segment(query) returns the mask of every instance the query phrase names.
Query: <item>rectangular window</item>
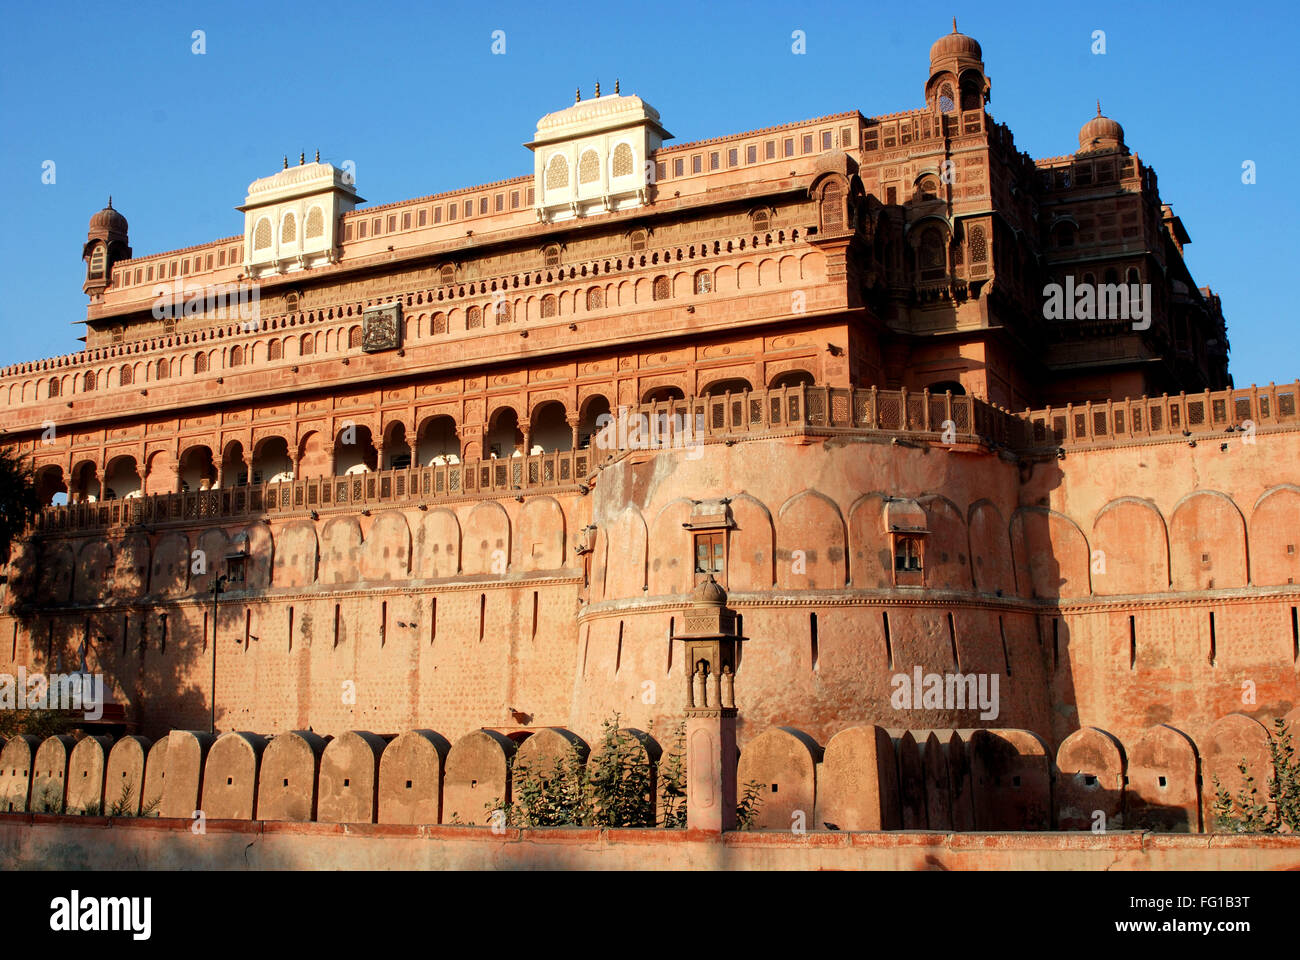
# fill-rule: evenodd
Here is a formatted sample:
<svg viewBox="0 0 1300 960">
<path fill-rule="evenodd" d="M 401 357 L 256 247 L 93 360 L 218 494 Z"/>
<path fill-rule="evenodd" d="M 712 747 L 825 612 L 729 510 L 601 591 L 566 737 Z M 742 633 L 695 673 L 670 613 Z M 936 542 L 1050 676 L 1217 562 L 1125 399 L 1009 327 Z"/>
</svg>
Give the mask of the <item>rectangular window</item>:
<svg viewBox="0 0 1300 960">
<path fill-rule="evenodd" d="M 479 211 L 480 215 L 486 215 L 489 211 L 489 203 L 488 198 L 485 196 L 480 198 L 479 203 Z"/>
<path fill-rule="evenodd" d="M 210 271 L 213 267 L 213 255 L 209 254 L 206 258 L 206 268 Z"/>
<path fill-rule="evenodd" d="M 473 200 L 465 200 L 463 206 L 463 213 L 464 217 L 468 218 L 473 216 Z"/>
<path fill-rule="evenodd" d="M 666 162 L 656 162 L 655 171 L 656 180 L 661 181 L 667 179 L 667 166 Z"/>
<path fill-rule="evenodd" d="M 440 224 L 443 219 L 443 209 L 440 205 L 433 208 L 433 220 L 434 224 Z"/>
<path fill-rule="evenodd" d="M 719 169 L 719 160 L 720 156 L 718 152 L 714 152 L 710 154 L 710 163 L 709 170 L 715 170 Z"/>
<path fill-rule="evenodd" d="M 776 141 L 767 141 L 765 145 L 765 159 L 770 160 L 776 158 Z"/>
<path fill-rule="evenodd" d="M 422 209 L 418 211 L 417 222 L 418 227 L 424 227 L 427 223 L 427 209 Z"/>
<path fill-rule="evenodd" d="M 497 194 L 495 197 L 495 212 L 501 212 L 504 210 L 504 194 Z"/>
<path fill-rule="evenodd" d="M 810 134 L 806 134 L 802 136 L 802 153 L 806 155 L 813 152 L 813 136 Z"/>
<path fill-rule="evenodd" d="M 872 151 L 879 149 L 879 131 L 876 127 L 866 131 L 864 141 L 864 149 Z"/>
<path fill-rule="evenodd" d="M 696 155 L 692 157 L 692 174 L 698 174 L 702 172 L 702 155 Z"/>
<path fill-rule="evenodd" d="M 832 135 L 831 131 L 827 130 L 821 132 L 821 142 L 823 151 L 830 150 L 832 147 Z"/>
<path fill-rule="evenodd" d="M 849 127 L 843 127 L 841 130 L 841 147 L 846 148 L 850 147 L 852 144 L 852 129 Z"/>
<path fill-rule="evenodd" d="M 784 152 L 782 156 L 791 157 L 795 155 L 794 142 L 794 138 L 786 138 L 783 143 Z"/>
<path fill-rule="evenodd" d="M 349 223 L 344 226 L 344 242 L 350 242 L 353 238 L 353 225 Z"/>
<path fill-rule="evenodd" d="M 361 220 L 358 224 L 358 239 L 364 239 L 367 235 L 367 223 Z"/>
<path fill-rule="evenodd" d="M 390 215 L 387 219 L 387 232 L 390 233 L 395 232 L 397 228 L 397 219 L 396 215 Z"/>
<path fill-rule="evenodd" d="M 719 532 L 711 533 L 697 533 L 694 538 L 695 552 L 695 573 L 701 577 L 712 574 L 716 577 L 723 573 L 724 551 L 723 533 Z"/>
<path fill-rule="evenodd" d="M 527 204 L 531 206 L 534 204 L 534 188 L 530 187 L 527 192 Z"/>
<path fill-rule="evenodd" d="M 684 175 L 684 158 L 675 158 L 674 163 L 674 177 L 680 177 Z"/>
<path fill-rule="evenodd" d="M 448 205 L 448 220 L 453 221 L 457 219 L 458 213 L 458 206 L 455 202 Z"/>
<path fill-rule="evenodd" d="M 728 167 L 734 167 L 738 165 L 738 148 L 732 148 L 728 150 L 727 157 Z"/>
<path fill-rule="evenodd" d="M 895 543 L 895 572 L 919 572 L 922 568 L 922 557 L 920 539 L 916 537 L 898 536 Z"/>
<path fill-rule="evenodd" d="M 134 283 L 138 285 L 141 281 L 141 272 L 139 268 L 135 272 L 135 278 Z"/>
<path fill-rule="evenodd" d="M 510 199 L 510 207 L 512 210 L 520 208 L 520 194 L 517 190 L 511 192 Z"/>
<path fill-rule="evenodd" d="M 887 189 L 887 205 L 897 205 L 897 187 L 893 186 L 889 186 Z"/>
<path fill-rule="evenodd" d="M 405 230 L 410 229 L 411 225 L 411 214 L 407 212 L 402 215 L 402 229 Z"/>
<path fill-rule="evenodd" d="M 757 145 L 749 145 L 746 149 L 746 161 L 748 165 L 757 162 Z"/>
<path fill-rule="evenodd" d="M 181 275 L 188 275 L 189 265 L 189 259 L 185 259 L 181 261 Z"/>
<path fill-rule="evenodd" d="M 372 220 L 371 228 L 372 236 L 379 236 L 382 231 L 382 218 L 377 217 Z"/>
<path fill-rule="evenodd" d="M 146 268 L 146 275 L 145 280 L 151 282 L 153 279 L 153 266 L 151 265 Z M 222 261 L 224 264 L 224 250 L 222 256 Z"/>
</svg>

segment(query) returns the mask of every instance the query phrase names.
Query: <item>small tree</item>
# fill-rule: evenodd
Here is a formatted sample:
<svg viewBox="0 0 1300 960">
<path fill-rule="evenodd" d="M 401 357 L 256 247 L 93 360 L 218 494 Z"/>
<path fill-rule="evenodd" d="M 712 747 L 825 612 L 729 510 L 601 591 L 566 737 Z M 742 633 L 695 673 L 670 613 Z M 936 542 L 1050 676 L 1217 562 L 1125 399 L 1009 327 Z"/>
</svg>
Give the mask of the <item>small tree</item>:
<svg viewBox="0 0 1300 960">
<path fill-rule="evenodd" d="M 1300 833 L 1300 764 L 1296 760 L 1290 732 L 1286 720 L 1278 717 L 1274 721 L 1275 731 L 1269 741 L 1269 765 L 1272 769 L 1266 783 L 1267 794 L 1265 802 L 1261 802 L 1256 782 L 1244 758 L 1237 764 L 1244 781 L 1235 798 L 1221 783 L 1217 776 L 1213 777 L 1214 793 L 1213 809 L 1218 830 L 1231 833 Z"/>
<path fill-rule="evenodd" d="M 34 473 L 31 461 L 25 458 L 13 447 L 0 447 L 0 558 L 7 558 L 12 542 L 23 534 L 40 506 L 35 487 Z"/>
<path fill-rule="evenodd" d="M 673 745 L 665 757 L 661 769 L 659 826 L 670 829 L 686 828 L 687 824 L 686 757 L 686 724 L 680 721 L 674 729 Z"/>
</svg>

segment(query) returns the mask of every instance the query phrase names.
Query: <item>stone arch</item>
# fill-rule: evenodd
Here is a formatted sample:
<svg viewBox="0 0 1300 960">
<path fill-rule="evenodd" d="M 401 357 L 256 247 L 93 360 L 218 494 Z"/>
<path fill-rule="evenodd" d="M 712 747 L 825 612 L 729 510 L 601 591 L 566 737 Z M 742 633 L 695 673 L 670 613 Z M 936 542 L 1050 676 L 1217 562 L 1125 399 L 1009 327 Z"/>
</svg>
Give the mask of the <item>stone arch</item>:
<svg viewBox="0 0 1300 960">
<path fill-rule="evenodd" d="M 317 820 L 321 822 L 344 823 L 374 823 L 378 798 L 378 769 L 386 744 L 385 738 L 366 731 L 346 731 L 326 745 L 321 759 L 318 781 Z"/>
<path fill-rule="evenodd" d="M 327 521 L 320 534 L 320 550 L 319 581 L 324 584 L 356 582 L 359 578 L 358 561 L 363 543 L 359 520 L 353 516 L 336 516 Z"/>
<path fill-rule="evenodd" d="M 281 733 L 273 736 L 262 754 L 257 800 L 257 817 L 262 820 L 309 821 L 316 819 L 316 795 L 317 773 L 327 741 L 312 732 L 299 730 Z"/>
<path fill-rule="evenodd" d="M 183 595 L 187 591 L 192 561 L 188 537 L 183 532 L 171 532 L 161 536 L 154 548 L 150 581 L 150 592 L 156 596 L 167 597 Z"/>
<path fill-rule="evenodd" d="M 111 577 L 113 568 L 111 547 L 101 541 L 90 541 L 82 546 L 80 555 L 74 555 L 72 546 L 65 542 L 43 546 L 40 566 L 36 572 L 37 596 L 43 601 L 57 603 L 67 601 L 72 594 L 75 582 L 77 599 L 83 600 L 106 595 L 105 577 Z M 25 556 L 31 557 L 35 547 L 19 545 Z M 11 583 L 19 566 L 11 560 Z M 87 549 L 91 543 L 99 544 L 99 549 L 88 554 Z M 14 560 L 18 556 L 15 549 Z"/>
<path fill-rule="evenodd" d="M 26 812 L 29 808 L 34 757 L 40 745 L 39 738 L 31 735 L 19 734 L 8 740 L 0 751 L 0 812 Z"/>
<path fill-rule="evenodd" d="M 66 810 L 67 782 L 70 754 L 76 742 L 71 736 L 55 735 L 46 738 L 37 748 L 32 759 L 31 778 L 30 809 L 34 812 L 62 813 Z"/>
<path fill-rule="evenodd" d="M 221 735 L 208 751 L 204 767 L 201 808 L 210 820 L 254 820 L 259 763 L 267 741 L 257 734 L 231 731 Z"/>
<path fill-rule="evenodd" d="M 422 576 L 428 578 L 442 578 L 456 576 L 460 570 L 461 531 L 459 521 L 454 512 L 447 509 L 436 509 L 428 512 L 421 522 L 419 534 L 421 562 L 420 569 Z"/>
<path fill-rule="evenodd" d="M 149 746 L 146 757 L 143 786 L 141 790 L 141 809 L 147 806 L 152 809 L 151 816 L 160 816 L 161 804 L 165 788 L 168 745 L 170 737 L 164 736 Z"/>
<path fill-rule="evenodd" d="M 969 590 L 972 585 L 970 566 L 967 553 L 969 540 L 967 528 L 962 512 L 954 503 L 941 495 L 932 494 L 918 498 L 918 502 L 926 512 L 928 533 L 925 546 L 925 582 L 927 587 L 954 590 Z"/>
<path fill-rule="evenodd" d="M 567 729 L 555 727 L 547 727 L 536 730 L 519 745 L 514 757 L 512 768 L 517 769 L 524 764 L 536 776 L 548 778 L 557 762 L 563 762 L 573 758 L 579 764 L 585 764 L 591 751 L 588 745 L 583 739 Z"/>
<path fill-rule="evenodd" d="M 1039 736 L 1029 731 L 1013 729 L 979 730 L 972 733 L 969 744 L 976 823 L 978 830 L 1049 830 L 1052 825 L 1051 763 L 1047 747 Z"/>
<path fill-rule="evenodd" d="M 608 529 L 609 542 L 618 544 L 618 550 L 607 558 L 605 596 L 609 598 L 622 598 L 641 597 L 647 584 L 647 555 L 648 533 L 645 521 L 640 511 L 635 505 L 629 504 L 613 520 Z"/>
<path fill-rule="evenodd" d="M 1117 739 L 1107 732 L 1096 727 L 1083 727 L 1073 732 L 1061 743 L 1056 756 L 1057 777 L 1055 795 L 1057 829 L 1063 830 L 1091 830 L 1096 826 L 1095 811 L 1102 811 L 1105 817 L 1103 828 L 1109 830 L 1120 824 L 1124 805 L 1126 759 L 1123 748 Z"/>
<path fill-rule="evenodd" d="M 275 535 L 278 541 L 274 559 L 272 582 L 276 587 L 304 587 L 316 582 L 319 546 L 314 522 L 307 519 L 292 520 L 278 528 Z"/>
<path fill-rule="evenodd" d="M 823 757 L 823 750 L 811 736 L 790 726 L 766 730 L 746 744 L 741 753 L 736 781 L 741 788 L 752 780 L 762 784 L 761 796 L 763 800 L 753 824 L 754 829 L 790 830 L 796 811 L 803 811 L 805 823 L 811 820 L 816 827 L 816 769 Z"/>
<path fill-rule="evenodd" d="M 462 572 L 467 575 L 489 574 L 502 575 L 507 570 L 510 557 L 511 539 L 510 519 L 503 507 L 495 501 L 482 501 L 473 508 L 466 519 L 462 540 L 461 557 Z"/>
<path fill-rule="evenodd" d="M 379 765 L 378 808 L 377 822 L 401 824 L 436 824 L 441 822 L 443 782 L 443 773 L 450 747 L 447 740 L 434 731 L 421 729 L 404 732 L 385 746 Z"/>
<path fill-rule="evenodd" d="M 494 799 L 510 801 L 510 774 L 512 761 L 517 748 L 515 742 L 494 730 L 476 730 L 459 739 L 451 748 L 447 758 L 443 798 L 444 822 L 456 819 L 468 824 L 487 824 L 491 815 L 485 806 Z"/>
<path fill-rule="evenodd" d="M 1300 583 L 1300 485 L 1282 484 L 1265 491 L 1256 502 L 1251 515 L 1249 529 L 1249 546 L 1252 583 L 1257 586 L 1278 586 L 1290 583 Z"/>
<path fill-rule="evenodd" d="M 547 496 L 529 498 L 519 512 L 518 521 L 519 530 L 518 539 L 521 569 L 525 571 L 558 570 L 565 567 L 565 547 L 566 525 L 564 511 L 554 498 Z"/>
<path fill-rule="evenodd" d="M 654 547 L 649 560 L 649 594 L 659 596 L 688 593 L 693 587 L 693 549 L 691 533 L 684 526 L 691 514 L 692 504 L 689 499 L 681 497 L 671 501 L 660 510 L 653 520 L 649 541 Z M 728 577 L 735 569 L 738 558 L 735 552 L 736 533 L 733 529 L 731 561 L 728 568 Z"/>
<path fill-rule="evenodd" d="M 1191 493 L 1181 499 L 1175 507 L 1169 525 L 1170 559 L 1173 590 L 1178 591 L 1195 591 L 1219 588 L 1244 587 L 1248 582 L 1245 521 L 1238 507 L 1227 495 L 1216 491 L 1203 490 Z"/>
<path fill-rule="evenodd" d="M 396 580 L 405 579 L 410 575 L 411 535 L 405 515 L 398 510 L 390 510 L 379 514 L 374 518 L 364 542 L 359 560 L 359 575 L 362 580 Z"/>
<path fill-rule="evenodd" d="M 977 592 L 1014 596 L 1016 588 L 1008 525 L 997 507 L 988 499 L 981 499 L 971 505 L 968 515 L 968 533 L 973 581 Z"/>
<path fill-rule="evenodd" d="M 1042 507 L 1021 507 L 1012 515 L 1011 532 L 1013 555 L 1022 592 L 1027 592 L 1033 597 L 1051 599 L 1090 595 L 1089 562 L 1090 555 L 1086 538 L 1076 524 L 1066 516 Z"/>
<path fill-rule="evenodd" d="M 785 589 L 825 589 L 844 587 L 848 582 L 849 576 L 845 526 L 839 507 L 829 497 L 813 489 L 806 489 L 785 502 L 778 510 L 776 520 L 777 566 L 777 585 Z M 795 572 L 797 567 L 807 572 Z M 794 552 L 802 551 L 802 558 Z"/>
<path fill-rule="evenodd" d="M 69 756 L 67 779 L 68 783 L 66 809 L 71 814 L 106 815 L 105 804 L 105 777 L 108 752 L 112 745 L 112 738 L 105 736 L 85 736 L 74 745 Z"/>
<path fill-rule="evenodd" d="M 136 735 L 126 735 L 113 744 L 108 756 L 104 789 L 106 809 L 110 811 L 118 807 L 122 816 L 138 816 L 142 809 L 146 772 L 146 760 L 151 744 L 148 738 Z"/>
<path fill-rule="evenodd" d="M 77 559 L 75 578 L 75 593 L 77 600 L 84 602 L 97 602 L 109 597 L 116 564 L 111 545 L 103 540 L 91 540 L 83 544 Z"/>
<path fill-rule="evenodd" d="M 1214 808 L 1216 781 L 1235 799 L 1245 787 L 1244 777 L 1238 768 L 1244 760 L 1249 775 L 1253 777 L 1262 799 L 1267 789 L 1267 781 L 1272 774 L 1273 768 L 1269 750 L 1270 736 L 1268 728 L 1253 718 L 1237 712 L 1222 717 L 1211 725 L 1201 743 L 1202 773 L 1202 815 L 1203 829 L 1207 832 L 1218 832 Z"/>
<path fill-rule="evenodd" d="M 732 497 L 730 508 L 734 525 L 730 532 L 727 577 L 727 589 L 735 591 L 754 591 L 769 590 L 775 582 L 776 542 L 772 516 L 765 504 L 749 494 L 742 493 Z M 693 560 L 688 538 L 685 560 L 688 570 L 693 568 Z M 656 545 L 660 542 L 656 535 Z"/>
<path fill-rule="evenodd" d="M 166 770 L 159 813 L 162 818 L 192 819 L 193 811 L 200 808 L 205 760 L 215 738 L 210 733 L 195 731 L 173 730 L 169 732 L 166 756 Z"/>
<path fill-rule="evenodd" d="M 1130 829 L 1141 828 L 1164 832 L 1200 832 L 1200 793 L 1198 785 L 1199 762 L 1196 747 L 1190 738 L 1181 731 L 1166 725 L 1158 725 L 1145 730 L 1128 751 L 1125 826 Z"/>
<path fill-rule="evenodd" d="M 877 726 L 855 726 L 838 732 L 827 744 L 822 765 L 817 825 L 827 821 L 846 831 L 899 829 L 902 825 L 898 771 L 893 741 L 885 730 Z"/>
<path fill-rule="evenodd" d="M 1167 591 L 1169 587 L 1169 542 L 1164 518 L 1152 502 L 1132 497 L 1124 497 L 1109 502 L 1099 511 L 1093 526 L 1091 569 L 1094 593 L 1099 595 L 1138 594 Z"/>
<path fill-rule="evenodd" d="M 151 551 L 148 536 L 141 532 L 128 534 L 122 538 L 118 545 L 111 589 L 111 595 L 115 597 L 128 598 L 140 597 L 147 591 Z"/>
</svg>

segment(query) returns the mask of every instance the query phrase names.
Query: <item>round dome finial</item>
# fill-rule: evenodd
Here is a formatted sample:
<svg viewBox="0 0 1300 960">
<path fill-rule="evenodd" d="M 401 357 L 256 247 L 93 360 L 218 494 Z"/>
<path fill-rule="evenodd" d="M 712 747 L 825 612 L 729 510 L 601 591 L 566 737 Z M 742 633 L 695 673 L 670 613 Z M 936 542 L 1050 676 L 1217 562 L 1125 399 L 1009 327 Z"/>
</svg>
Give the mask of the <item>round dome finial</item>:
<svg viewBox="0 0 1300 960">
<path fill-rule="evenodd" d="M 982 50 L 978 42 L 972 38 L 958 31 L 956 18 L 953 17 L 953 31 L 949 34 L 943 36 L 932 45 L 930 52 L 930 57 L 932 68 L 940 61 L 956 58 L 964 60 L 972 60 L 982 62 Z"/>
<path fill-rule="evenodd" d="M 692 602 L 697 605 L 725 605 L 727 600 L 727 594 L 724 588 L 716 582 L 712 574 L 709 574 L 706 580 L 702 581 L 692 592 Z"/>
<path fill-rule="evenodd" d="M 126 218 L 112 206 L 112 199 L 110 194 L 106 207 L 102 209 L 91 217 L 88 226 L 88 235 L 102 238 L 117 237 L 125 237 L 128 231 L 128 226 Z"/>
</svg>

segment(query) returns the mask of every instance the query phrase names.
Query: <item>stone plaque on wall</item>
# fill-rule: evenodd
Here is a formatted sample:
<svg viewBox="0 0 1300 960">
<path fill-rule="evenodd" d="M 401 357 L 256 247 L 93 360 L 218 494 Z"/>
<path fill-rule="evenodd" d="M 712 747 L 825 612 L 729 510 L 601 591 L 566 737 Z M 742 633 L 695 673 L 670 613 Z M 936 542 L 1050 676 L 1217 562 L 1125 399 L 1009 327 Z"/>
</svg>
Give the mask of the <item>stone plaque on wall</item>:
<svg viewBox="0 0 1300 960">
<path fill-rule="evenodd" d="M 388 304 L 370 307 L 364 311 L 362 333 L 362 351 L 368 353 L 396 349 L 401 346 L 401 305 L 399 301 Z"/>
</svg>

